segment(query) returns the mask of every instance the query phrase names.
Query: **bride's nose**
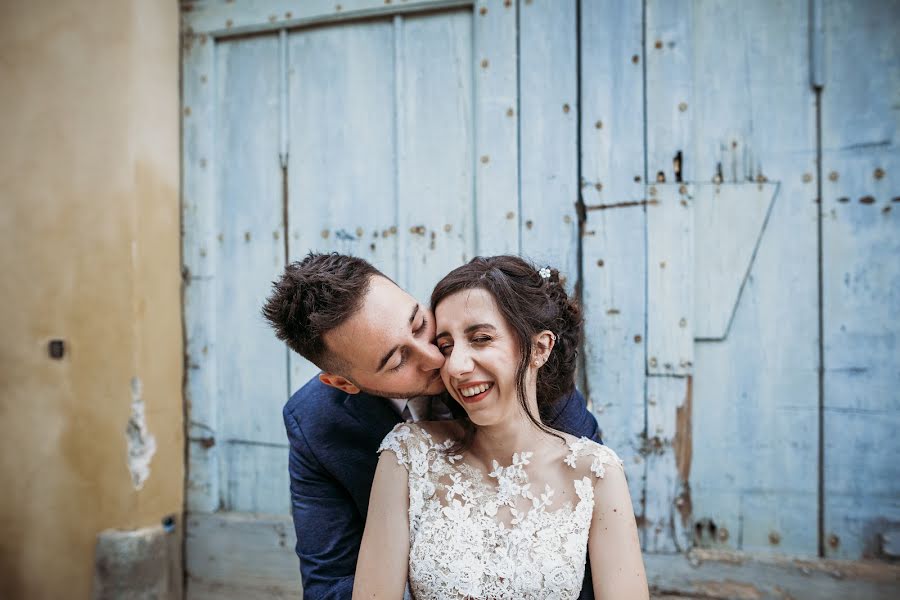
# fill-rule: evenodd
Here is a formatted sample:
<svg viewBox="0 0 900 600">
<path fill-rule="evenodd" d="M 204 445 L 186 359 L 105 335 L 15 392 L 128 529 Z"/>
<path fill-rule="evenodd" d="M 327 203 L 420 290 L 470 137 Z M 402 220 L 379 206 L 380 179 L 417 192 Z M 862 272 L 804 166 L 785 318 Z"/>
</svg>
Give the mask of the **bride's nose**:
<svg viewBox="0 0 900 600">
<path fill-rule="evenodd" d="M 470 354 L 464 345 L 457 345 L 452 349 L 451 353 L 445 360 L 444 367 L 450 376 L 456 378 L 460 378 L 473 370 L 474 363 Z"/>
</svg>

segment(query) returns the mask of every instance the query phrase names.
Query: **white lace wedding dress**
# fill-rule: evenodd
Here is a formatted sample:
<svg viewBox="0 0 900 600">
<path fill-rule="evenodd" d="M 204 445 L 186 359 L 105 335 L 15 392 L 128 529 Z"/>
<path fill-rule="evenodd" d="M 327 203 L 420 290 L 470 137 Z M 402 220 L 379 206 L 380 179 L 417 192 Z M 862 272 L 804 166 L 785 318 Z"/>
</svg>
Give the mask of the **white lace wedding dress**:
<svg viewBox="0 0 900 600">
<path fill-rule="evenodd" d="M 410 534 L 409 589 L 416 600 L 574 599 L 579 596 L 583 581 L 588 537 L 594 503 L 594 486 L 609 465 L 622 469 L 622 462 L 612 450 L 586 438 L 571 440 L 555 474 L 563 478 L 540 480 L 535 465 L 541 461 L 530 452 L 515 453 L 511 465 L 502 466 L 494 460 L 490 474 L 467 463 L 462 456 L 449 456 L 443 451 L 452 445 L 452 440 L 437 442 L 425 428 L 413 423 L 399 423 L 385 438 L 378 451 L 390 450 L 409 473 L 409 520 Z"/>
</svg>

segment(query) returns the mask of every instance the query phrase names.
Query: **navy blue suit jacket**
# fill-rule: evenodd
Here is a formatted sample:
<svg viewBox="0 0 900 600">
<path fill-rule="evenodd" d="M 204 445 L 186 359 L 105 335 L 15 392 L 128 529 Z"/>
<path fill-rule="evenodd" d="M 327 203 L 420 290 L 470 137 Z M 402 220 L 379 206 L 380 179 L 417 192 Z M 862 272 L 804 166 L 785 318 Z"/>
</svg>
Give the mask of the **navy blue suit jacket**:
<svg viewBox="0 0 900 600">
<path fill-rule="evenodd" d="M 343 600 L 351 597 L 357 559 L 366 518 L 370 493 L 378 458 L 377 449 L 384 437 L 401 420 L 388 400 L 363 393 L 352 395 L 321 383 L 316 376 L 294 394 L 284 407 L 283 414 L 290 447 L 289 466 L 292 509 L 305 600 Z M 584 436 L 601 441 L 596 419 L 586 410 L 584 399 L 579 392 L 575 391 L 556 405 L 555 412 L 546 422 L 551 427 L 578 436 Z M 586 576 L 581 598 L 593 600 L 590 578 L 590 569 L 586 567 Z M 455 411 L 462 409 L 448 397 L 448 407 Z"/>
</svg>

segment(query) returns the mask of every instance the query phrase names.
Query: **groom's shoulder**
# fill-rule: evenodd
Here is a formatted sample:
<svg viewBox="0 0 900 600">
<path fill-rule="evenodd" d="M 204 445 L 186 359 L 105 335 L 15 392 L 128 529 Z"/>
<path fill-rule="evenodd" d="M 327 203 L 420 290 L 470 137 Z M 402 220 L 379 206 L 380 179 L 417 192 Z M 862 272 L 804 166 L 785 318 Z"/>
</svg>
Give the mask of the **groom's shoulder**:
<svg viewBox="0 0 900 600">
<path fill-rule="evenodd" d="M 299 420 L 314 422 L 326 417 L 334 417 L 342 407 L 347 398 L 347 393 L 334 387 L 322 383 L 317 375 L 293 393 L 283 409 L 283 413 L 286 418 L 290 416 Z"/>
</svg>

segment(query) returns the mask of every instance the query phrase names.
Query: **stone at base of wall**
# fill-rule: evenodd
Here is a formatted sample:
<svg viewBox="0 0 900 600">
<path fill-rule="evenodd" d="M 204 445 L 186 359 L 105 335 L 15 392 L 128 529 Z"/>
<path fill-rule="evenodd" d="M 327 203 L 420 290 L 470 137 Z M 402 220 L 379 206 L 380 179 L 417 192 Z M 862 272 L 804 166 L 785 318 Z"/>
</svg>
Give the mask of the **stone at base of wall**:
<svg viewBox="0 0 900 600">
<path fill-rule="evenodd" d="M 180 528 L 159 526 L 129 531 L 106 530 L 98 534 L 95 550 L 95 562 L 93 592 L 93 600 L 182 600 L 182 551 Z"/>
</svg>

